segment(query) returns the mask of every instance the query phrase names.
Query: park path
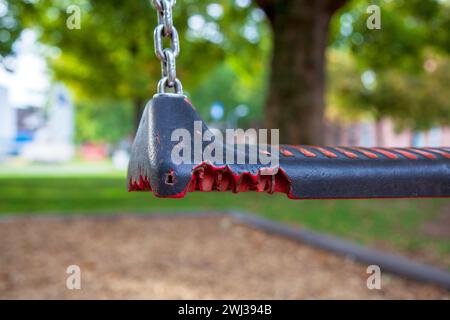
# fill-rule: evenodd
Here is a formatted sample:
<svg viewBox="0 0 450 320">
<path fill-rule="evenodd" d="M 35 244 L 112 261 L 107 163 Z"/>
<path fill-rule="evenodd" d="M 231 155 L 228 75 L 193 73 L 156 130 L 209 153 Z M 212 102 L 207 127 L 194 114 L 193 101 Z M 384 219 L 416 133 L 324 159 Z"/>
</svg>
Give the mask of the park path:
<svg viewBox="0 0 450 320">
<path fill-rule="evenodd" d="M 0 221 L 0 299 L 30 298 L 71 299 L 82 298 L 103 299 L 107 298 L 162 299 L 312 299 L 321 298 L 366 299 L 430 299 L 439 298 L 450 299 L 448 291 L 433 286 L 403 279 L 387 274 L 382 275 L 382 290 L 368 290 L 366 286 L 366 266 L 330 253 L 321 251 L 306 245 L 272 235 L 238 224 L 226 217 L 213 217 L 145 218 L 133 216 L 99 219 L 85 218 L 63 219 L 16 218 Z M 81 269 L 81 290 L 67 290 L 66 285 L 66 268 L 70 265 L 78 265 Z"/>
</svg>

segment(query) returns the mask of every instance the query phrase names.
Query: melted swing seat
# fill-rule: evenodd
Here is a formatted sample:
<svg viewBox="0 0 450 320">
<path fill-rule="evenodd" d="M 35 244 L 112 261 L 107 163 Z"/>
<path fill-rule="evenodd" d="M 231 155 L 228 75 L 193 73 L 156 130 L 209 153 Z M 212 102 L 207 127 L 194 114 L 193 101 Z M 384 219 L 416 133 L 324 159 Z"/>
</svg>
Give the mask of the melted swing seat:
<svg viewBox="0 0 450 320">
<path fill-rule="evenodd" d="M 252 191 L 272 193 L 282 192 L 292 199 L 370 198 L 427 197 L 450 197 L 450 148 L 375 148 L 298 146 L 282 145 L 278 146 L 279 156 L 279 167 L 270 174 L 266 173 L 272 169 L 261 163 L 251 164 L 231 164 L 206 162 L 174 164 L 170 155 L 178 141 L 171 141 L 171 135 L 174 129 L 184 128 L 195 136 L 193 121 L 202 121 L 203 133 L 208 128 L 187 98 L 181 95 L 159 94 L 149 101 L 144 111 L 132 149 L 128 172 L 128 191 L 151 191 L 158 197 L 182 198 L 189 191 L 224 191 L 239 192 Z M 202 149 L 208 145 L 203 142 Z M 231 147 L 224 145 L 224 149 Z"/>
</svg>

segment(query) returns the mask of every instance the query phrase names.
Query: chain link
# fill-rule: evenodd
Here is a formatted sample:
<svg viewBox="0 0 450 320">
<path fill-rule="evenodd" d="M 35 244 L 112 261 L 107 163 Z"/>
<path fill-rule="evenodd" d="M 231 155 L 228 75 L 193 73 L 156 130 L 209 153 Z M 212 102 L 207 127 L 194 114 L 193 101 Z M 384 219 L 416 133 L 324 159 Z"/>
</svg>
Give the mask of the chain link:
<svg viewBox="0 0 450 320">
<path fill-rule="evenodd" d="M 176 94 L 183 94 L 181 83 L 176 75 L 176 64 L 175 60 L 178 56 L 180 51 L 179 38 L 177 30 L 173 25 L 173 20 L 172 9 L 176 2 L 176 0 L 150 0 L 157 11 L 158 24 L 154 31 L 154 48 L 156 57 L 161 61 L 161 65 L 162 77 L 158 84 L 158 93 L 165 93 L 167 88 L 172 88 Z M 170 48 L 164 48 L 163 46 L 164 38 L 168 38 L 170 42 Z"/>
</svg>

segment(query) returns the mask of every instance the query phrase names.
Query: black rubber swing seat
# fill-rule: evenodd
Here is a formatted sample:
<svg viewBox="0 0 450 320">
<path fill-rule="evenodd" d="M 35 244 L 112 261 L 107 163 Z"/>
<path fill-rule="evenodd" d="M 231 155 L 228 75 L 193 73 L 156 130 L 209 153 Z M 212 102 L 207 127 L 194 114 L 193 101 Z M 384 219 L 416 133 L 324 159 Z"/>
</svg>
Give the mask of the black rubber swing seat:
<svg viewBox="0 0 450 320">
<path fill-rule="evenodd" d="M 450 148 L 382 148 L 301 146 L 281 145 L 277 147 L 279 152 L 279 168 L 268 168 L 263 164 L 233 164 L 205 162 L 175 164 L 171 159 L 172 150 L 180 142 L 170 140 L 173 130 L 181 128 L 188 130 L 191 136 L 195 136 L 193 121 L 201 121 L 203 132 L 209 130 L 190 102 L 185 96 L 171 94 L 159 94 L 149 101 L 144 111 L 132 149 L 128 172 L 128 191 L 152 191 L 157 197 L 183 198 L 188 191 L 228 191 L 237 192 L 252 191 L 273 193 L 282 192 L 293 199 L 362 198 L 435 197 L 450 197 Z M 208 143 L 202 143 L 202 151 Z M 268 174 L 269 169 L 273 169 L 273 174 Z M 224 150 L 230 146 L 223 145 Z"/>
</svg>

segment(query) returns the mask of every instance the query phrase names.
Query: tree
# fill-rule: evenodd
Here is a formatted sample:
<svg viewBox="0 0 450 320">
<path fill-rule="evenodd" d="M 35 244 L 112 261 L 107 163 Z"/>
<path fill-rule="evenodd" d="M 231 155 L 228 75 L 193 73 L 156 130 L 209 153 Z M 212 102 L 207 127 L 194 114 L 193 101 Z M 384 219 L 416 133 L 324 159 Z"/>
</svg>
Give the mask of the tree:
<svg viewBox="0 0 450 320">
<path fill-rule="evenodd" d="M 437 56 L 431 56 L 427 58 L 426 65 L 428 71 L 423 72 L 405 72 L 396 68 L 380 71 L 375 74 L 373 71 L 359 71 L 357 59 L 347 51 L 332 49 L 328 55 L 329 64 L 327 72 L 330 84 L 327 97 L 328 103 L 327 114 L 329 118 L 347 122 L 364 119 L 375 121 L 381 120 L 385 116 L 395 121 L 397 129 L 427 130 L 435 126 L 444 126 L 450 123 L 449 95 L 450 91 L 450 59 Z"/>
<path fill-rule="evenodd" d="M 338 113 L 353 117 L 368 116 L 377 121 L 384 117 L 389 117 L 395 121 L 399 129 L 410 128 L 416 130 L 425 130 L 435 126 L 450 124 L 450 110 L 449 106 L 450 96 L 449 68 L 450 38 L 447 31 L 450 27 L 450 3 L 441 1 L 431 1 L 411 0 L 407 2 L 392 1 L 387 3 L 383 1 L 372 1 L 381 9 L 381 30 L 372 30 L 366 27 L 366 22 L 368 17 L 367 6 L 363 1 L 353 1 L 333 24 L 335 38 L 332 39 L 333 47 L 331 51 L 329 69 L 330 97 L 331 105 L 339 109 Z"/>
<path fill-rule="evenodd" d="M 23 29 L 23 26 L 19 18 L 22 14 L 22 7 L 20 3 L 8 3 L 0 0 L 0 61 L 4 66 L 8 68 L 5 64 L 5 58 L 11 54 L 13 45 L 15 43 Z"/>
<path fill-rule="evenodd" d="M 153 30 L 157 24 L 155 11 L 148 0 L 130 1 L 112 0 L 104 1 L 82 0 L 71 1 L 69 5 L 77 5 L 81 10 L 81 29 L 68 29 L 66 26 L 68 2 L 63 0 L 42 0 L 37 2 L 22 1 L 20 9 L 22 13 L 18 18 L 24 26 L 34 28 L 39 31 L 40 41 L 49 46 L 58 48 L 59 55 L 50 57 L 49 62 L 55 78 L 68 84 L 80 99 L 106 99 L 131 100 L 135 110 L 135 124 L 138 125 L 145 102 L 156 92 L 156 84 L 160 77 L 160 64 L 153 51 Z M 207 1 L 179 1 L 174 8 L 174 23 L 180 35 L 181 43 L 181 53 L 177 61 L 177 75 L 186 85 L 186 89 L 193 88 L 220 64 L 226 63 L 239 71 L 240 75 L 255 73 L 263 68 L 266 59 L 254 59 L 255 56 L 265 56 L 259 49 L 269 43 L 263 32 L 269 32 L 267 27 L 262 26 L 263 19 L 256 17 L 252 7 L 236 7 L 232 1 L 226 1 L 214 12 Z M 241 28 L 247 23 L 254 26 L 260 33 L 257 42 L 242 36 Z M 188 27 L 188 18 L 197 19 Z M 241 88 L 249 87 L 243 79 Z M 239 54 L 239 59 L 231 58 L 235 54 Z"/>
<path fill-rule="evenodd" d="M 159 75 L 159 66 L 153 54 L 151 34 L 156 23 L 155 14 L 150 8 L 148 1 L 99 1 L 79 0 L 72 3 L 82 8 L 81 30 L 69 30 L 65 27 L 67 2 L 62 0 L 43 0 L 35 3 L 23 2 L 25 13 L 22 18 L 24 25 L 36 27 L 42 31 L 40 40 L 48 45 L 58 47 L 62 54 L 56 59 L 52 59 L 52 67 L 56 77 L 68 83 L 77 91 L 77 95 L 132 99 L 136 109 L 136 121 L 140 116 L 144 102 L 152 92 Z M 322 133 L 322 122 L 324 106 L 324 55 L 327 44 L 328 27 L 331 15 L 346 1 L 342 0 L 290 1 L 257 1 L 270 20 L 273 31 L 274 47 L 266 113 L 267 123 L 271 128 L 280 128 L 285 142 L 319 143 Z M 175 24 L 182 38 L 194 38 L 195 45 L 183 46 L 178 65 L 179 78 L 193 86 L 225 59 L 233 67 L 241 70 L 239 74 L 252 73 L 251 79 L 263 87 L 256 71 L 266 64 L 264 59 L 255 59 L 255 55 L 262 57 L 270 50 L 270 37 L 267 26 L 262 19 L 254 18 L 255 7 L 243 5 L 239 6 L 232 1 L 221 1 L 223 16 L 219 21 L 206 12 L 210 3 L 206 1 L 179 1 L 175 8 Z M 204 37 L 192 37 L 193 32 L 187 28 L 186 20 L 197 13 L 220 30 L 217 34 Z M 242 36 L 246 29 L 260 34 L 257 41 Z"/>
<path fill-rule="evenodd" d="M 266 96 L 265 116 L 268 128 L 280 128 L 282 141 L 288 143 L 320 144 L 322 140 L 324 105 L 342 114 L 369 115 L 375 119 L 387 116 L 392 117 L 401 125 L 419 129 L 450 122 L 447 105 L 448 95 L 446 73 L 449 65 L 450 39 L 448 32 L 450 25 L 450 6 L 448 2 L 437 0 L 382 1 L 373 0 L 369 3 L 381 8 L 381 30 L 369 30 L 366 26 L 369 2 L 365 0 L 255 0 L 252 6 L 249 1 L 217 0 L 221 5 L 206 0 L 186 0 L 177 2 L 174 11 L 175 25 L 180 33 L 181 53 L 177 63 L 177 72 L 188 94 L 202 103 L 208 104 L 215 99 L 205 91 L 215 92 L 230 105 L 240 101 L 250 104 L 251 110 L 256 112 Z M 6 16 L 0 16 L 0 23 L 12 35 L 7 42 L 2 42 L 3 29 L 0 33 L 0 54 L 4 56 L 9 53 L 14 40 L 22 27 L 31 27 L 39 31 L 41 41 L 58 53 L 50 57 L 50 64 L 56 79 L 64 81 L 76 92 L 75 96 L 89 101 L 89 106 L 96 106 L 95 101 L 119 100 L 134 106 L 134 123 L 138 122 L 145 101 L 155 92 L 155 85 L 160 76 L 160 66 L 153 52 L 152 32 L 156 24 L 155 13 L 147 0 L 126 1 L 62 0 L 8 1 L 9 10 Z M 66 29 L 67 5 L 78 5 L 81 9 L 81 30 Z M 325 76 L 326 54 L 337 58 L 329 68 L 328 80 Z M 373 86 L 361 83 L 362 76 L 365 80 L 372 78 Z M 208 105 L 200 105 L 199 110 L 205 115 Z M 221 83 L 215 88 L 212 83 L 215 79 Z M 270 74 L 267 85 L 266 74 Z"/>
<path fill-rule="evenodd" d="M 327 47 L 330 21 L 334 13 L 345 4 L 346 0 L 256 0 L 266 13 L 270 21 L 273 31 L 273 49 L 268 100 L 266 104 L 266 112 L 267 126 L 271 128 L 280 128 L 281 141 L 290 143 L 321 144 L 323 133 L 323 120 L 325 105 L 324 99 L 325 93 L 325 52 Z"/>
</svg>

